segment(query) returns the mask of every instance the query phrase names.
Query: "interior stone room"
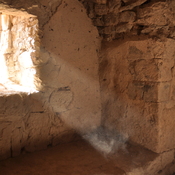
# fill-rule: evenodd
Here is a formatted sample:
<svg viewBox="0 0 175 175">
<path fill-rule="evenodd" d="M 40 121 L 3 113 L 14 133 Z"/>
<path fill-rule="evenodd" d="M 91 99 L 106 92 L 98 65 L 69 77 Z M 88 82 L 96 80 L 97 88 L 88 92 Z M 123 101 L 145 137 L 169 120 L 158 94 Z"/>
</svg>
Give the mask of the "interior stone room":
<svg viewBox="0 0 175 175">
<path fill-rule="evenodd" d="M 29 0 L 0 0 L 0 175 L 112 175 L 175 175 L 175 56 L 175 0 Z"/>
</svg>

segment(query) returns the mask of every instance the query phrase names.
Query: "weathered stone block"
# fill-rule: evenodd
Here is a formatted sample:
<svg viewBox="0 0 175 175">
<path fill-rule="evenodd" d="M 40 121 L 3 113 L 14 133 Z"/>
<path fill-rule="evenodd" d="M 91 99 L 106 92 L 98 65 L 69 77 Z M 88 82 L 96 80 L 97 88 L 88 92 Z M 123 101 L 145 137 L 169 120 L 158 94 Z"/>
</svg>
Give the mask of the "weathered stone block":
<svg viewBox="0 0 175 175">
<path fill-rule="evenodd" d="M 119 22 L 123 23 L 127 22 L 131 22 L 135 21 L 136 17 L 136 16 L 135 12 L 131 11 L 127 11 L 120 13 L 119 18 Z"/>
<path fill-rule="evenodd" d="M 174 158 L 174 150 L 169 150 L 171 151 L 166 151 L 162 153 L 161 154 L 161 159 L 162 169 L 166 167 L 165 166 L 173 162 Z"/>
<path fill-rule="evenodd" d="M 108 13 L 108 9 L 106 5 L 99 4 L 95 4 L 95 9 L 94 9 L 96 14 L 99 15 L 106 15 Z"/>
<path fill-rule="evenodd" d="M 118 13 L 119 11 L 120 6 L 121 8 L 121 1 L 119 0 L 112 0 L 108 1 L 108 3 L 109 11 L 114 13 Z"/>
<path fill-rule="evenodd" d="M 98 17 L 98 18 L 93 19 L 93 24 L 96 26 L 104 26 L 104 22 L 102 17 Z"/>
<path fill-rule="evenodd" d="M 168 20 L 169 16 L 168 13 L 170 13 L 170 12 L 167 7 L 167 3 L 165 2 L 158 2 L 156 3 L 155 3 L 150 7 L 143 8 L 139 9 L 138 13 L 138 17 L 139 19 L 143 19 L 142 24 L 144 23 L 144 25 L 153 25 L 160 26 L 158 25 L 162 26 L 167 25 Z M 139 23 L 139 20 L 138 21 Z"/>
<path fill-rule="evenodd" d="M 98 27 L 99 30 L 99 33 L 102 34 L 109 34 L 114 33 L 115 29 L 115 26 L 106 26 L 108 27 L 103 27 L 99 29 Z"/>
<path fill-rule="evenodd" d="M 105 14 L 103 18 L 104 24 L 105 26 L 114 25 L 118 24 L 119 20 L 119 15 L 112 13 L 108 13 L 106 16 Z"/>
<path fill-rule="evenodd" d="M 126 23 L 128 24 L 124 24 L 116 26 L 116 33 L 121 33 L 128 32 L 132 29 L 133 25 L 134 24 L 132 24 Z"/>
</svg>

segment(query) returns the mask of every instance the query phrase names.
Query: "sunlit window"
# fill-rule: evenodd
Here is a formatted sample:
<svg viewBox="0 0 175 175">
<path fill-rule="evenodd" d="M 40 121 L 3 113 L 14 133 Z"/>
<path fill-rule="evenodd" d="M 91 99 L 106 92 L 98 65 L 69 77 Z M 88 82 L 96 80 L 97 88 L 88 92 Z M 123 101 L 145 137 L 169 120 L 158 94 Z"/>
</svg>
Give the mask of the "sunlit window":
<svg viewBox="0 0 175 175">
<path fill-rule="evenodd" d="M 36 56 L 39 41 L 38 34 L 38 22 L 37 18 L 33 17 L 14 16 L 9 14 L 5 14 L 1 13 L 0 16 L 0 93 L 10 93 L 25 92 L 30 93 L 37 92 L 38 88 L 38 84 L 36 76 L 37 72 L 36 71 L 36 67 L 33 62 Z"/>
</svg>

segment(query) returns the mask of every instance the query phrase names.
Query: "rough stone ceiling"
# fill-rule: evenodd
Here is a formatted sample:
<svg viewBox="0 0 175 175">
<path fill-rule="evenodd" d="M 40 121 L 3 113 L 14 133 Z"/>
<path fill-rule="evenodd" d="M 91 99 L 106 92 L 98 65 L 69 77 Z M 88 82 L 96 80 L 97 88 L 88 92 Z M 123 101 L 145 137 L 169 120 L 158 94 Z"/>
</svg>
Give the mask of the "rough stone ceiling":
<svg viewBox="0 0 175 175">
<path fill-rule="evenodd" d="M 122 38 L 127 35 L 131 36 L 142 35 L 146 35 L 152 37 L 163 37 L 174 38 L 174 31 L 175 31 L 174 27 L 175 23 L 174 18 L 174 13 L 173 11 L 175 3 L 172 1 L 166 2 L 167 1 L 149 0 L 94 0 L 90 1 L 84 0 L 80 0 L 84 5 L 87 11 L 88 16 L 92 19 L 94 25 L 98 28 L 100 36 L 109 41 L 115 39 Z"/>
</svg>

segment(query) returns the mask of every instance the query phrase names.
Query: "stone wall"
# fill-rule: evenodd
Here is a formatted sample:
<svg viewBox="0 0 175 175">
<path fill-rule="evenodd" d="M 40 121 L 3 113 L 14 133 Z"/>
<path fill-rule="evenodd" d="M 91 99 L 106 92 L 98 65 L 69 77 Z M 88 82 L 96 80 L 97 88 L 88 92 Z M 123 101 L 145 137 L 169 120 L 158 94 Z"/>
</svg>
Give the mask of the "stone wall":
<svg viewBox="0 0 175 175">
<path fill-rule="evenodd" d="M 159 152 L 172 149 L 174 148 L 173 138 L 173 124 L 174 126 L 173 112 L 168 113 L 163 105 L 169 105 L 172 111 L 174 102 L 171 99 L 171 90 L 174 83 L 172 71 L 174 66 L 174 49 L 171 49 L 175 42 L 174 40 L 170 39 L 163 41 L 158 41 L 144 37 L 137 40 L 126 39 L 104 44 L 103 52 L 100 65 L 101 74 L 100 78 L 102 95 L 103 123 L 106 127 L 116 128 L 121 134 L 128 135 L 131 140 L 140 144 L 156 152 Z"/>
<path fill-rule="evenodd" d="M 40 78 L 41 86 L 38 93 L 29 94 L 21 93 L 6 95 L 1 93 L 0 102 L 0 160 L 12 156 L 16 156 L 24 152 L 30 152 L 46 148 L 49 146 L 53 146 L 59 143 L 75 139 L 75 133 L 82 134 L 87 130 L 91 130 L 99 126 L 101 121 L 101 112 L 100 93 L 98 71 L 98 54 L 100 47 L 100 41 L 97 29 L 92 25 L 91 21 L 87 16 L 86 11 L 81 3 L 77 1 L 68 0 L 62 1 L 49 1 L 45 0 L 39 2 L 31 1 L 23 1 L 9 1 L 1 2 L 0 9 L 1 13 L 7 13 L 13 16 L 23 16 L 12 19 L 15 21 L 12 29 L 17 28 L 23 21 L 23 17 L 30 19 L 35 18 L 39 19 L 40 52 L 30 56 L 36 69 L 37 75 Z M 25 46 L 27 50 L 24 33 L 16 33 L 23 36 L 25 40 L 21 40 L 14 45 L 17 46 L 24 42 Z M 35 26 L 35 19 L 29 26 L 25 32 L 32 32 L 33 26 Z M 36 39 L 34 44 L 38 47 L 38 39 Z M 14 30 L 11 30 L 15 38 Z M 21 51 L 20 47 L 17 48 Z"/>
<path fill-rule="evenodd" d="M 95 1 L 91 2 L 83 1 L 83 2 L 87 8 L 88 13 L 98 28 L 100 34 L 104 40 L 116 40 L 111 42 L 103 42 L 102 47 L 100 65 L 100 74 L 102 105 L 102 124 L 109 128 L 114 128 L 124 135 L 128 135 L 131 140 L 144 146 L 145 147 L 158 153 L 174 149 L 174 142 L 173 135 L 175 134 L 174 127 L 174 99 L 173 95 L 174 89 L 174 61 L 175 51 L 174 46 L 175 42 L 174 37 L 174 1 L 170 1 L 166 2 L 162 1 L 139 1 Z M 114 31 L 105 32 L 106 24 L 104 21 L 109 14 L 118 16 L 118 20 L 115 24 L 108 23 L 108 27 L 113 27 Z M 101 15 L 96 8 L 90 9 L 92 3 L 92 7 L 101 7 Z M 115 6 L 111 9 L 110 2 L 114 2 Z M 100 18 L 103 23 L 96 23 Z M 129 28 L 125 27 L 127 26 L 132 26 Z M 101 33 L 101 29 L 103 29 L 103 33 Z M 122 30 L 119 32 L 119 28 Z"/>
<path fill-rule="evenodd" d="M 80 0 L 84 5 L 87 10 L 87 14 L 92 20 L 94 25 L 97 26 L 100 36 L 104 39 L 108 41 L 115 39 L 123 38 L 127 35 L 131 36 L 137 36 L 143 34 L 148 36 L 153 37 L 161 36 L 174 38 L 174 7 L 175 6 L 174 1 L 168 1 L 168 2 L 156 0 L 90 0 L 92 1 L 84 0 Z"/>
</svg>

